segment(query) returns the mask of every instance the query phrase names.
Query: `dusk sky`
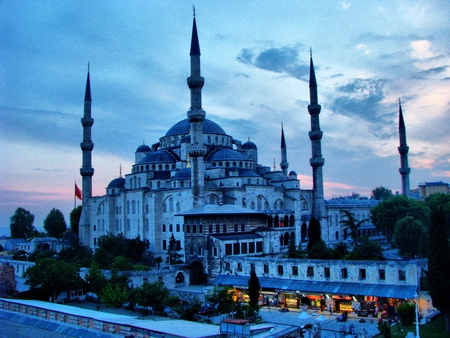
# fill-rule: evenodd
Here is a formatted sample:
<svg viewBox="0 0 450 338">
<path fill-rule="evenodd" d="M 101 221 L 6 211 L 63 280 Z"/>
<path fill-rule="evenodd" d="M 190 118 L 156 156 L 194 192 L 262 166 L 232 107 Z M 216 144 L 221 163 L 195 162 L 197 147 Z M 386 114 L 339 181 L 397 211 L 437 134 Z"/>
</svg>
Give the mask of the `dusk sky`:
<svg viewBox="0 0 450 338">
<path fill-rule="evenodd" d="M 280 125 L 284 125 L 289 169 L 297 172 L 303 189 L 312 189 L 311 148 L 309 137 L 310 119 L 307 109 L 310 47 L 314 59 L 321 111 L 322 147 L 325 196 L 329 198 L 357 193 L 369 197 L 374 187 L 383 186 L 395 191 L 401 190 L 398 130 L 398 101 L 400 97 L 407 131 L 411 188 L 416 188 L 420 182 L 450 181 L 450 1 L 351 1 L 232 1 L 43 1 L 0 1 L 0 72 L 0 150 L 2 174 L 0 184 L 0 234 L 9 234 L 10 217 L 19 206 L 35 215 L 34 227 L 42 229 L 44 219 L 52 208 L 60 209 L 69 224 L 69 215 L 74 205 L 74 181 L 81 187 L 80 177 L 83 105 L 88 62 L 90 66 L 93 126 L 93 195 L 103 195 L 109 182 L 119 176 L 120 164 L 124 175 L 130 173 L 136 148 L 143 143 L 153 145 L 177 122 L 185 118 L 190 105 L 190 93 L 186 83 L 189 72 L 189 53 L 194 3 L 201 51 L 202 76 L 206 79 L 202 94 L 206 117 L 219 124 L 229 135 L 244 142 L 249 139 L 258 146 L 260 163 L 272 167 L 280 163 Z"/>
</svg>

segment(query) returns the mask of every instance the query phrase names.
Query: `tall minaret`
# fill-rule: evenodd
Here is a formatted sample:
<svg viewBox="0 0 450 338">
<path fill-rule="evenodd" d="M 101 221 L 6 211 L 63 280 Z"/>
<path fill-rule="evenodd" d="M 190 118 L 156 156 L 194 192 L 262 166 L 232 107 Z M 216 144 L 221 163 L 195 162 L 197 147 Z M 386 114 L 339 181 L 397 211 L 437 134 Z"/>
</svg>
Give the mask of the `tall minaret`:
<svg viewBox="0 0 450 338">
<path fill-rule="evenodd" d="M 319 115 L 321 110 L 321 106 L 318 103 L 317 85 L 312 56 L 312 52 L 310 52 L 310 77 L 309 81 L 310 93 L 310 105 L 307 105 L 311 120 L 311 130 L 309 133 L 309 137 L 311 141 L 312 153 L 312 158 L 310 159 L 310 163 L 313 173 L 313 216 L 319 220 L 326 217 L 326 211 L 324 198 L 323 177 L 322 169 L 325 160 L 322 156 L 321 149 L 321 141 L 323 133 L 320 129 Z"/>
<path fill-rule="evenodd" d="M 204 84 L 204 79 L 201 75 L 200 66 L 200 50 L 195 17 L 195 8 L 194 14 L 190 54 L 190 64 L 191 76 L 186 80 L 191 93 L 191 106 L 187 114 L 190 124 L 190 130 L 191 144 L 188 149 L 188 153 L 191 163 L 191 176 L 192 186 L 193 208 L 205 205 L 204 186 L 204 156 L 206 153 L 206 149 L 203 138 L 203 123 L 206 114 L 202 107 L 201 91 Z"/>
<path fill-rule="evenodd" d="M 400 162 L 401 168 L 400 166 L 399 170 L 402 180 L 402 195 L 408 196 L 410 192 L 409 174 L 411 170 L 408 165 L 408 154 L 409 148 L 406 141 L 406 129 L 403 117 L 401 102 L 399 98 L 399 140 L 400 146 L 398 147 L 398 151 L 400 155 Z"/>
<path fill-rule="evenodd" d="M 284 176 L 287 177 L 287 172 L 289 165 L 289 164 L 287 161 L 287 150 L 284 133 L 283 126 L 283 124 L 281 124 L 281 159 L 280 168 L 282 169 L 283 173 Z"/>
<path fill-rule="evenodd" d="M 80 169 L 80 173 L 82 177 L 82 211 L 79 226 L 79 236 L 83 244 L 91 246 L 90 225 L 90 213 L 89 200 L 92 196 L 92 177 L 94 173 L 94 170 L 92 166 L 92 152 L 94 145 L 91 139 L 91 128 L 95 120 L 91 116 L 91 96 L 90 81 L 89 66 L 88 69 L 84 105 L 84 117 L 80 120 L 83 127 L 83 141 L 80 145 L 82 152 L 82 166 Z"/>
</svg>

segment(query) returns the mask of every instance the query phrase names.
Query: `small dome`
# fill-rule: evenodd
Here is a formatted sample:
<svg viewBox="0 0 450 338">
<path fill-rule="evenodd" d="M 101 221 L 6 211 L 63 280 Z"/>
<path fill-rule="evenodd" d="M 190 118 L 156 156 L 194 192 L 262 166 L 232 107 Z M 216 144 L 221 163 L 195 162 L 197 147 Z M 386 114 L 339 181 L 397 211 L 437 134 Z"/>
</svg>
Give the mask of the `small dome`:
<svg viewBox="0 0 450 338">
<path fill-rule="evenodd" d="M 163 150 L 159 150 L 159 151 L 149 153 L 147 156 L 145 156 L 139 164 L 154 163 L 174 163 L 175 159 L 167 152 Z"/>
<path fill-rule="evenodd" d="M 173 177 L 173 179 L 190 179 L 191 177 L 191 168 L 182 168 L 184 169 L 180 169 Z"/>
<path fill-rule="evenodd" d="M 125 186 L 125 178 L 120 177 L 115 179 L 110 182 L 107 188 L 121 188 Z"/>
<path fill-rule="evenodd" d="M 136 153 L 141 152 L 142 152 L 146 153 L 151 152 L 151 148 L 147 145 L 143 144 L 144 145 L 141 145 L 137 148 Z"/>
<path fill-rule="evenodd" d="M 290 171 L 288 176 L 290 177 L 293 176 L 297 176 L 297 173 L 294 171 Z"/>
<path fill-rule="evenodd" d="M 257 149 L 257 147 L 253 142 L 249 141 L 247 142 L 245 142 L 242 146 L 243 149 Z"/>
<path fill-rule="evenodd" d="M 247 169 L 246 170 L 242 170 L 239 175 L 241 177 L 261 177 L 258 174 L 251 170 Z"/>
<path fill-rule="evenodd" d="M 231 161 L 229 160 L 238 161 L 247 161 L 249 160 L 246 156 L 239 152 L 235 150 L 227 148 L 222 148 L 210 156 L 209 161 L 227 161 L 225 160 Z"/>
<path fill-rule="evenodd" d="M 189 134 L 190 130 L 190 123 L 187 118 L 181 121 L 180 121 L 173 126 L 168 131 L 165 136 L 169 136 L 182 135 Z M 209 119 L 205 119 L 203 122 L 203 134 L 213 134 L 226 135 L 225 131 L 217 124 Z"/>
</svg>

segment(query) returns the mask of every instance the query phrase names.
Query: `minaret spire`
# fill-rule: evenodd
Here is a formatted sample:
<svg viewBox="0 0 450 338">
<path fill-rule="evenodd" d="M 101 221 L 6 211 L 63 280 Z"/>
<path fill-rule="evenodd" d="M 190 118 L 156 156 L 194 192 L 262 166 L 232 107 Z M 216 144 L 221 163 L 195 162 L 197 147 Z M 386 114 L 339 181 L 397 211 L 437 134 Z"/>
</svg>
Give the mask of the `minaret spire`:
<svg viewBox="0 0 450 338">
<path fill-rule="evenodd" d="M 309 137 L 311 141 L 312 157 L 310 160 L 310 164 L 312 168 L 313 174 L 313 216 L 319 220 L 326 217 L 326 211 L 324 198 L 323 177 L 322 167 L 323 167 L 325 161 L 322 156 L 321 145 L 321 141 L 323 133 L 320 129 L 319 115 L 322 107 L 318 104 L 317 85 L 312 55 L 312 51 L 310 49 L 310 77 L 309 81 L 310 95 L 310 105 L 308 105 L 308 110 L 310 115 L 311 125 L 311 130 L 309 133 Z"/>
<path fill-rule="evenodd" d="M 284 133 L 283 124 L 282 122 L 281 125 L 281 159 L 280 168 L 282 169 L 283 173 L 284 176 L 287 177 L 287 172 L 289 165 L 289 164 L 287 161 L 287 150 Z"/>
<path fill-rule="evenodd" d="M 400 97 L 399 99 L 399 144 L 398 151 L 400 155 L 400 162 L 401 168 L 400 166 L 399 170 L 402 180 L 402 194 L 408 197 L 410 190 L 409 175 L 411 170 L 408 165 L 408 156 L 409 148 L 406 141 L 406 129 L 404 121 L 401 103 Z"/>
<path fill-rule="evenodd" d="M 201 91 L 204 84 L 204 79 L 201 75 L 200 53 L 200 49 L 195 16 L 195 7 L 194 13 L 190 54 L 190 64 L 191 76 L 186 80 L 191 93 L 191 105 L 187 114 L 190 125 L 190 131 L 191 143 L 188 149 L 188 154 L 191 164 L 192 193 L 193 199 L 193 206 L 198 207 L 205 204 L 204 187 L 204 156 L 206 153 L 206 149 L 203 138 L 203 124 L 206 114 L 202 107 L 202 102 Z"/>
<path fill-rule="evenodd" d="M 82 166 L 80 169 L 80 173 L 82 177 L 82 212 L 79 225 L 79 233 L 81 241 L 86 245 L 92 246 L 90 232 L 90 211 L 89 200 L 92 196 L 92 177 L 94 173 L 94 170 L 92 166 L 92 152 L 94 145 L 91 139 L 91 130 L 94 120 L 91 116 L 91 105 L 92 101 L 91 97 L 90 76 L 90 66 L 88 63 L 88 69 L 85 93 L 84 106 L 84 115 L 81 121 L 83 128 L 83 141 L 80 145 L 82 152 Z"/>
</svg>

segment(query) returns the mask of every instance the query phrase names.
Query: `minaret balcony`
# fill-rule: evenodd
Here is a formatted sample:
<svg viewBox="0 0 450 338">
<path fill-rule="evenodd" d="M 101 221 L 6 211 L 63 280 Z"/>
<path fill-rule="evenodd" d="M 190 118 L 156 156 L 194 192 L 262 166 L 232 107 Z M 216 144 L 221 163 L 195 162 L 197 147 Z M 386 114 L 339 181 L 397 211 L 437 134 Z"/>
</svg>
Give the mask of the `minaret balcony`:
<svg viewBox="0 0 450 338">
<path fill-rule="evenodd" d="M 314 167 L 319 167 L 323 166 L 325 161 L 324 158 L 318 157 L 314 157 L 316 158 L 311 158 L 309 161 L 311 166 Z"/>
<path fill-rule="evenodd" d="M 204 84 L 205 81 L 203 77 L 194 77 L 190 76 L 192 77 L 187 78 L 187 82 L 188 86 L 190 89 L 195 88 L 202 88 Z"/>
<path fill-rule="evenodd" d="M 321 140 L 323 135 L 323 132 L 319 130 L 320 131 L 309 131 L 308 135 L 309 135 L 310 140 L 314 141 L 315 140 Z"/>
<path fill-rule="evenodd" d="M 411 171 L 411 169 L 409 168 L 400 168 L 399 171 L 401 175 L 409 175 Z"/>
<path fill-rule="evenodd" d="M 188 153 L 190 157 L 196 157 L 205 156 L 206 152 L 206 148 L 202 145 L 191 145 L 188 150 Z"/>
<path fill-rule="evenodd" d="M 316 115 L 320 114 L 321 109 L 321 105 L 315 104 L 311 104 L 313 105 L 308 105 L 308 108 L 307 106 L 310 115 Z"/>
<path fill-rule="evenodd" d="M 83 176 L 93 176 L 94 172 L 94 169 L 92 168 L 80 168 L 80 175 Z"/>
<path fill-rule="evenodd" d="M 81 122 L 83 127 L 92 127 L 93 123 L 94 123 L 94 119 L 93 118 L 89 118 L 83 117 L 85 118 L 81 118 Z"/>
<path fill-rule="evenodd" d="M 409 146 L 407 146 L 403 145 L 403 146 L 398 147 L 398 152 L 401 154 L 407 154 L 409 151 Z"/>
<path fill-rule="evenodd" d="M 81 150 L 84 151 L 92 151 L 94 147 L 94 146 L 93 142 L 89 141 L 84 142 L 80 143 Z"/>
<path fill-rule="evenodd" d="M 191 108 L 187 113 L 188 118 L 190 122 L 199 122 L 204 121 L 206 114 L 206 113 L 203 109 Z"/>
</svg>

